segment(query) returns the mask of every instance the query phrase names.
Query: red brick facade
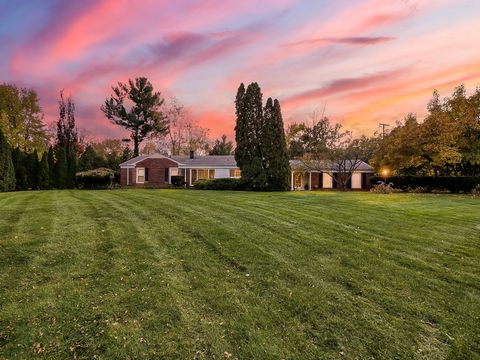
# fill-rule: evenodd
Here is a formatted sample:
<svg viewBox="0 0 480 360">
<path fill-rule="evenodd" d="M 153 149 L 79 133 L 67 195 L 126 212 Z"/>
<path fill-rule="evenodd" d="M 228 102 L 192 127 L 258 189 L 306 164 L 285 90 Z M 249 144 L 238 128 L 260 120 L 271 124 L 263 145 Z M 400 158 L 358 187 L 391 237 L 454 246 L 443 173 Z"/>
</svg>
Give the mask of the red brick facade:
<svg viewBox="0 0 480 360">
<path fill-rule="evenodd" d="M 166 158 L 148 158 L 150 159 L 145 159 L 137 163 L 134 168 L 121 168 L 120 181 L 121 186 L 148 187 L 168 187 L 169 183 L 168 174 L 170 170 L 165 170 L 179 165 L 175 162 Z M 148 172 L 148 181 L 146 178 L 144 183 L 136 184 L 136 168 L 145 168 L 145 171 Z M 128 182 L 128 186 L 127 183 L 127 170 L 129 171 Z"/>
</svg>

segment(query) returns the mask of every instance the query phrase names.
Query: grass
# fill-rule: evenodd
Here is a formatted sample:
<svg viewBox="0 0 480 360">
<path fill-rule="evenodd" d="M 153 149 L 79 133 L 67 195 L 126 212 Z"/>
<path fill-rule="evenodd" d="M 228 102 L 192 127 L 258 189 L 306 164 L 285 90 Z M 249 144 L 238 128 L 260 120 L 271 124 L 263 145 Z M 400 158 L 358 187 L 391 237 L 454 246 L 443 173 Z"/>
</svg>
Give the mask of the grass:
<svg viewBox="0 0 480 360">
<path fill-rule="evenodd" d="M 480 201 L 467 196 L 444 195 L 345 193 L 331 192 L 259 193 L 159 190 L 72 191 L 0 193 L 0 358 L 15 359 L 36 357 L 49 359 L 72 358 L 141 358 L 220 359 L 229 357 L 242 359 L 395 358 L 413 359 L 480 358 Z"/>
</svg>

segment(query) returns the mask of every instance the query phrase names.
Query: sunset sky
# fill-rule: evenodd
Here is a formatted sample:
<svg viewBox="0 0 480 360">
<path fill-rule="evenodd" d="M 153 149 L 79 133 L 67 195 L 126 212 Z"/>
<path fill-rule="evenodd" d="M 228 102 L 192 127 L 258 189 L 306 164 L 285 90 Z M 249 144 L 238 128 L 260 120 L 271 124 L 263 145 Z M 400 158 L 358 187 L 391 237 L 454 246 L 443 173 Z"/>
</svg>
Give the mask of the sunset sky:
<svg viewBox="0 0 480 360">
<path fill-rule="evenodd" d="M 100 106 L 109 93 L 112 84 L 145 75 L 164 96 L 174 95 L 189 108 L 193 117 L 215 137 L 225 133 L 232 137 L 234 124 L 234 98 L 239 82 L 258 81 L 265 96 L 279 98 L 286 123 L 305 120 L 313 110 L 326 108 L 326 115 L 358 134 L 375 132 L 380 122 L 394 123 L 408 112 L 416 112 L 421 118 L 434 87 L 445 97 L 458 84 L 465 83 L 470 91 L 480 84 L 480 0 L 241 0 L 172 1 L 168 0 L 29 0 L 0 0 L 0 81 L 34 88 L 38 91 L 47 123 L 57 118 L 57 99 L 61 89 L 74 98 L 77 108 L 77 124 L 93 137 L 119 137 L 125 134 L 121 129 L 109 123 L 100 112 Z"/>
</svg>

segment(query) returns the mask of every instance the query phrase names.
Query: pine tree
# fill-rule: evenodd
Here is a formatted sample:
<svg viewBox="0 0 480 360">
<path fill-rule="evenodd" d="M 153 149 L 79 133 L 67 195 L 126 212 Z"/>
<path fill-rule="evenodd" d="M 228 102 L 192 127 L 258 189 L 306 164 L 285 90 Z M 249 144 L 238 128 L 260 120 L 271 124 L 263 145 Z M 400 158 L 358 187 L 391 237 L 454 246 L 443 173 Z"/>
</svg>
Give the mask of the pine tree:
<svg viewBox="0 0 480 360">
<path fill-rule="evenodd" d="M 288 151 L 286 142 L 282 115 L 280 105 L 278 100 L 269 98 L 266 103 L 264 110 L 264 128 L 262 132 L 262 152 L 264 156 L 268 182 L 267 189 L 273 191 L 284 191 L 288 190 L 289 184 L 290 171 Z"/>
<path fill-rule="evenodd" d="M 55 166 L 55 188 L 59 189 L 63 189 L 67 188 L 68 184 L 68 166 L 67 161 L 66 152 L 64 147 L 59 147 L 57 150 L 57 160 Z"/>
<path fill-rule="evenodd" d="M 94 148 L 90 145 L 88 145 L 85 149 L 85 150 L 82 154 L 79 159 L 78 165 L 78 169 L 79 171 L 83 171 L 92 170 L 98 168 L 103 167 L 103 160 L 96 152 Z"/>
<path fill-rule="evenodd" d="M 7 141 L 0 127 L 0 191 L 11 191 L 15 190 L 15 171 L 13 165 L 10 146 Z"/>
<path fill-rule="evenodd" d="M 132 158 L 133 156 L 131 149 L 127 146 L 126 145 L 122 153 L 121 158 L 121 162 L 124 162 Z"/>
<path fill-rule="evenodd" d="M 51 188 L 49 163 L 48 162 L 48 152 L 44 152 L 40 162 L 39 164 L 38 177 L 38 188 L 41 189 L 49 189 Z"/>
<path fill-rule="evenodd" d="M 27 190 L 28 188 L 27 169 L 25 163 L 26 154 L 21 151 L 19 147 L 18 147 L 13 150 L 12 155 L 12 160 L 14 168 L 15 173 L 16 185 L 16 190 Z"/>
<path fill-rule="evenodd" d="M 49 174 L 49 179 L 48 188 L 52 188 L 56 187 L 56 169 L 55 158 L 53 148 L 51 145 L 48 150 L 47 157 L 48 166 Z"/>
</svg>

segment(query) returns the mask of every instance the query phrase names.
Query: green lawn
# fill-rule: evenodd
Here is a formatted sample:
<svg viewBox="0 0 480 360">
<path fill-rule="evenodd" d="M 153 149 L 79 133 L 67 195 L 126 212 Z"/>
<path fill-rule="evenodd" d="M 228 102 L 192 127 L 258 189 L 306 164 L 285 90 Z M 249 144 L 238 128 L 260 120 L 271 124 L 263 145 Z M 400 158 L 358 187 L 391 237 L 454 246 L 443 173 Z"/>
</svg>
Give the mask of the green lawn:
<svg viewBox="0 0 480 360">
<path fill-rule="evenodd" d="M 139 358 L 220 359 L 232 354 L 231 359 L 316 359 L 320 358 L 411 359 L 480 358 L 480 201 L 467 196 L 444 195 L 345 193 L 334 192 L 254 193 L 175 190 L 113 190 L 109 191 L 65 191 L 6 193 L 0 194 L 0 359 L 39 358 Z"/>
</svg>

